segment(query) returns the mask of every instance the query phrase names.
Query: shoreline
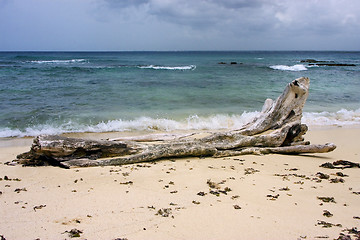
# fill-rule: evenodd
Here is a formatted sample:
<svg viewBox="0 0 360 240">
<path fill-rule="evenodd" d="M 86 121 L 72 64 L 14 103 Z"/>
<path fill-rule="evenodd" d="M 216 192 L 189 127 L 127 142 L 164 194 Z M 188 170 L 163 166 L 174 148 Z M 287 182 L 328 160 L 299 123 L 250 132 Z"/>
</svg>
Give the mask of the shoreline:
<svg viewBox="0 0 360 240">
<path fill-rule="evenodd" d="M 322 163 L 343 160 L 360 163 L 360 150 L 358 146 L 359 127 L 311 128 L 304 137 L 313 144 L 331 142 L 337 144 L 337 149 L 331 153 L 299 155 L 248 155 L 226 158 L 188 158 L 122 166 L 63 169 L 51 166 L 35 167 L 7 166 L 5 162 L 13 160 L 18 154 L 29 150 L 33 138 L 0 140 L 0 192 L 1 209 L 0 232 L 6 239 L 70 239 L 69 233 L 73 228 L 81 231 L 79 239 L 108 239 L 125 238 L 129 240 L 138 239 L 316 239 L 324 238 L 336 239 L 341 232 L 348 234 L 344 229 L 350 229 L 360 225 L 360 214 L 358 206 L 360 189 L 359 168 L 339 169 L 330 169 L 319 167 Z M 88 134 L 87 137 L 112 138 L 117 133 Z M 336 203 L 320 201 L 318 197 L 333 197 Z M 318 172 L 328 175 L 329 179 L 319 179 Z M 330 179 L 341 179 L 345 182 L 332 183 Z M 337 171 L 349 176 L 338 177 Z M 334 216 L 324 216 L 326 210 Z M 215 184 L 216 188 L 211 188 L 209 182 Z"/>
<path fill-rule="evenodd" d="M 225 128 L 223 129 L 205 129 L 207 130 L 202 129 L 196 130 L 197 129 L 177 130 L 165 131 L 157 130 L 153 130 L 125 131 L 118 131 L 96 132 L 70 132 L 58 134 L 53 134 L 67 137 L 80 138 L 99 140 L 113 139 L 120 138 L 129 138 L 138 136 L 163 135 L 178 135 L 196 133 L 208 133 L 237 130 L 235 129 Z M 0 147 L 15 146 L 27 146 L 32 144 L 32 140 L 36 137 L 34 136 L 25 136 L 23 137 L 0 137 Z M 342 125 L 344 126 L 336 125 L 323 125 L 325 126 L 317 125 L 307 125 L 309 129 L 307 133 L 314 131 L 330 131 L 338 129 L 360 129 L 360 124 Z"/>
</svg>

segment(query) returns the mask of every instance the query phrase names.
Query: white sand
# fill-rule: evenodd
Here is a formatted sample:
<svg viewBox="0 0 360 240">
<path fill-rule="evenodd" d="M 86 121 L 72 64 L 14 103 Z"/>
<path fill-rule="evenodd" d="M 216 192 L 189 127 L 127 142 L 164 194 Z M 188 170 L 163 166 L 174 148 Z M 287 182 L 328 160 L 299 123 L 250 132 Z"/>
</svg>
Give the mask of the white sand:
<svg viewBox="0 0 360 240">
<path fill-rule="evenodd" d="M 66 231 L 76 228 L 82 231 L 80 239 L 107 239 L 126 238 L 130 240 L 143 239 L 306 239 L 337 238 L 345 228 L 360 227 L 360 220 L 353 217 L 360 217 L 360 196 L 352 192 L 360 192 L 360 168 L 344 169 L 327 169 L 319 167 L 322 163 L 335 161 L 340 159 L 360 163 L 360 129 L 338 129 L 310 130 L 305 138 L 313 143 L 334 142 L 338 147 L 334 152 L 323 154 L 313 154 L 305 156 L 274 155 L 256 156 L 244 156 L 222 159 L 201 159 L 197 158 L 160 161 L 155 164 L 150 163 L 117 167 L 102 167 L 71 169 L 67 170 L 56 167 L 33 167 L 11 166 L 3 164 L 14 159 L 17 154 L 28 151 L 32 140 L 2 140 L 0 150 L 0 190 L 0 232 L 7 240 L 26 239 L 71 239 Z M 341 172 L 347 175 L 344 183 L 330 183 L 329 179 L 316 182 L 314 178 L 317 172 L 329 174 L 331 178 L 341 178 L 333 174 Z M 208 178 L 215 183 L 224 182 L 219 185 L 222 191 L 227 187 L 231 189 L 227 194 L 213 195 L 207 183 Z M 169 216 L 165 217 L 155 214 L 162 208 L 171 208 Z M 324 203 L 316 197 L 334 197 L 336 203 Z M 323 221 L 343 225 L 324 228 L 317 221 Z M 332 217 L 323 216 L 324 209 L 333 213 Z M 245 169 L 251 172 L 250 168 L 260 171 L 245 175 Z M 10 179 L 18 178 L 22 181 L 4 180 L 5 175 Z M 275 174 L 287 174 L 287 177 L 275 176 Z M 198 196 L 198 192 L 204 192 L 206 196 Z M 237 205 L 242 209 L 235 209 L 233 205 Z M 266 195 L 278 196 L 276 199 Z"/>
</svg>

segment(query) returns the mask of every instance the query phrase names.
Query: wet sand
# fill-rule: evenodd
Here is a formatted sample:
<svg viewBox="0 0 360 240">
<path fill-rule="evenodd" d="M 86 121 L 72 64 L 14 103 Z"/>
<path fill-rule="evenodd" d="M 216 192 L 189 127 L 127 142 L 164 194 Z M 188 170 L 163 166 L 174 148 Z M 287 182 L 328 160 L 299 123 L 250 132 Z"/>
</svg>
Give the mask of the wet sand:
<svg viewBox="0 0 360 240">
<path fill-rule="evenodd" d="M 34 167 L 10 166 L 5 163 L 14 159 L 18 154 L 29 150 L 32 139 L 2 140 L 0 150 L 0 235 L 9 240 L 18 239 L 70 239 L 76 236 L 81 236 L 75 239 L 274 239 L 336 239 L 343 233 L 355 239 L 355 234 L 350 234 L 348 230 L 360 226 L 360 168 L 330 169 L 319 166 L 324 163 L 345 160 L 360 164 L 359 128 L 334 128 L 330 129 L 311 129 L 304 138 L 312 143 L 334 142 L 338 148 L 333 152 L 324 154 L 244 156 L 225 158 L 202 158 L 173 159 L 150 163 L 136 164 L 117 167 L 103 167 L 64 169 L 50 166 L 42 167 Z"/>
</svg>

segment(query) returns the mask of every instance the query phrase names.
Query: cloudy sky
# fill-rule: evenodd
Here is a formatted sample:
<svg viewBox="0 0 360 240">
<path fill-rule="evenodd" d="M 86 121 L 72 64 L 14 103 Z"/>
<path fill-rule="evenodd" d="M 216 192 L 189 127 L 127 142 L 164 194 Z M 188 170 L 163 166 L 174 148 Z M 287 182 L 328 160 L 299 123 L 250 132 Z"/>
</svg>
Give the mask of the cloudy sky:
<svg viewBox="0 0 360 240">
<path fill-rule="evenodd" d="M 306 50 L 360 50 L 360 0 L 355 0 L 0 0 L 0 50 L 71 50 L 119 51 L 146 50 Z"/>
</svg>

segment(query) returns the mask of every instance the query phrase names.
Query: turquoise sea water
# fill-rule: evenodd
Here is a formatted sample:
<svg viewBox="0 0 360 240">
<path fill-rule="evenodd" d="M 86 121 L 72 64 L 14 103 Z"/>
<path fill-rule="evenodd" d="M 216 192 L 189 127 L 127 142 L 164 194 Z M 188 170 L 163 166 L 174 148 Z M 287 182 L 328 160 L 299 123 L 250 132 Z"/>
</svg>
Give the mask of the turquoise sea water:
<svg viewBox="0 0 360 240">
<path fill-rule="evenodd" d="M 266 98 L 277 98 L 287 83 L 301 76 L 310 77 L 310 93 L 305 109 L 303 121 L 311 125 L 341 125 L 360 124 L 360 52 L 235 52 L 0 52 L 0 137 L 13 137 L 32 136 L 44 133 L 53 134 L 68 132 L 91 132 L 155 130 L 167 131 L 176 130 L 237 128 L 250 119 L 260 110 Z M 305 59 L 314 59 L 320 61 L 333 61 L 337 63 L 354 64 L 355 66 L 313 66 L 300 61 Z"/>
</svg>

